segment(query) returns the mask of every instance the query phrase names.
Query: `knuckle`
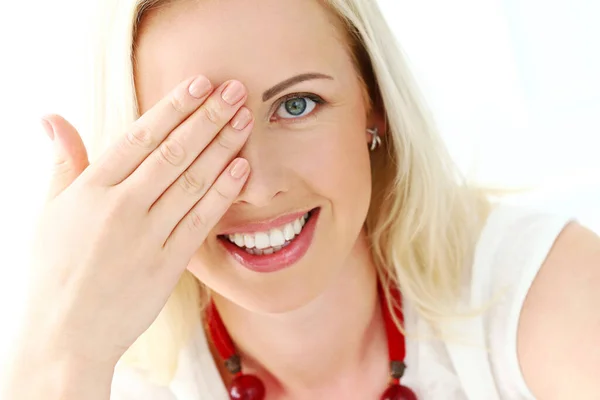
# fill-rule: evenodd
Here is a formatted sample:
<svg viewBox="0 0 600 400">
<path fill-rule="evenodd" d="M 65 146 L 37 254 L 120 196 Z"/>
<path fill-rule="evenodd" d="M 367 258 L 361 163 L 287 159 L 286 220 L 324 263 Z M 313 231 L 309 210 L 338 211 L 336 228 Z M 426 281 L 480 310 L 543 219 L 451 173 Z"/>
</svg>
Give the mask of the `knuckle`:
<svg viewBox="0 0 600 400">
<path fill-rule="evenodd" d="M 179 181 L 180 185 L 185 192 L 191 195 L 195 195 L 202 194 L 207 191 L 208 183 L 205 178 L 195 176 L 194 174 L 189 171 L 185 171 L 182 175 Z"/>
<path fill-rule="evenodd" d="M 234 135 L 222 133 L 218 136 L 216 143 L 222 148 L 228 151 L 232 151 L 236 150 L 239 146 L 238 141 L 236 141 L 234 137 L 231 137 Z M 242 135 L 238 135 L 239 138 Z"/>
<path fill-rule="evenodd" d="M 142 124 L 138 124 L 133 127 L 128 133 L 126 137 L 130 145 L 140 147 L 147 148 L 152 147 L 154 141 L 153 136 L 152 130 L 146 125 Z"/>
<path fill-rule="evenodd" d="M 197 231 L 208 230 L 209 222 L 207 216 L 203 213 L 199 212 L 193 208 L 189 213 L 188 224 L 189 229 L 193 231 Z"/>
<path fill-rule="evenodd" d="M 132 197 L 130 190 L 115 190 L 109 198 L 107 206 L 108 214 L 105 220 L 119 220 L 123 214 L 127 214 L 131 206 L 130 205 L 132 202 Z"/>
<path fill-rule="evenodd" d="M 186 114 L 185 99 L 181 94 L 180 91 L 176 91 L 176 93 L 173 93 L 170 98 L 170 104 L 174 111 L 180 114 Z"/>
<path fill-rule="evenodd" d="M 53 175 L 61 177 L 72 173 L 73 167 L 68 158 L 59 158 L 61 159 L 56 159 L 53 164 Z"/>
<path fill-rule="evenodd" d="M 233 196 L 232 192 L 231 190 L 227 190 L 227 188 L 223 185 L 220 187 L 215 187 L 215 192 L 219 199 L 223 201 L 227 201 L 228 202 L 232 200 Z"/>
<path fill-rule="evenodd" d="M 223 114 L 223 108 L 219 102 L 213 101 L 206 104 L 202 109 L 205 119 L 214 125 L 218 126 L 221 119 L 221 115 Z"/>
<path fill-rule="evenodd" d="M 161 144 L 159 148 L 159 162 L 166 163 L 171 165 L 176 166 L 180 165 L 183 161 L 185 157 L 185 152 L 183 146 L 173 139 L 168 139 Z"/>
</svg>

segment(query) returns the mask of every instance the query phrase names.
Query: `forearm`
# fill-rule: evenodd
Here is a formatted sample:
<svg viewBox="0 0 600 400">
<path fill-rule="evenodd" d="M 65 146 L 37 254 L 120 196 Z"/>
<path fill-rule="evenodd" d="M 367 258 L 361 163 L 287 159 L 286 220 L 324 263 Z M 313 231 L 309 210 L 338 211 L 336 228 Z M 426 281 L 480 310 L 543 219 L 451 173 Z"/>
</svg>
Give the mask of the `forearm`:
<svg viewBox="0 0 600 400">
<path fill-rule="evenodd" d="M 65 355 L 48 357 L 37 355 L 33 357 L 23 356 L 27 353 L 21 353 L 9 367 L 8 375 L 5 380 L 0 398 L 15 400 L 78 400 L 82 399 L 91 400 L 109 400 L 111 384 L 114 371 L 114 365 L 103 365 L 86 362 Z"/>
</svg>

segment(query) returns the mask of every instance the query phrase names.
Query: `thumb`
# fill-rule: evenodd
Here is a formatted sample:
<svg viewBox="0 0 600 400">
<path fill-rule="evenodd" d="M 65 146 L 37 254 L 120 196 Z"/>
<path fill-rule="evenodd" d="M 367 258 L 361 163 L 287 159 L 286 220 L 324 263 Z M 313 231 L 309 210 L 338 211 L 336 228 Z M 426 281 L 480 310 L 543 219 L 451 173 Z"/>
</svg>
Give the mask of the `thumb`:
<svg viewBox="0 0 600 400">
<path fill-rule="evenodd" d="M 53 140 L 54 148 L 54 171 L 51 178 L 48 196 L 48 200 L 52 200 L 71 184 L 89 165 L 87 152 L 80 135 L 74 127 L 66 120 L 58 115 L 50 115 L 42 118 L 41 122 L 49 137 Z"/>
</svg>

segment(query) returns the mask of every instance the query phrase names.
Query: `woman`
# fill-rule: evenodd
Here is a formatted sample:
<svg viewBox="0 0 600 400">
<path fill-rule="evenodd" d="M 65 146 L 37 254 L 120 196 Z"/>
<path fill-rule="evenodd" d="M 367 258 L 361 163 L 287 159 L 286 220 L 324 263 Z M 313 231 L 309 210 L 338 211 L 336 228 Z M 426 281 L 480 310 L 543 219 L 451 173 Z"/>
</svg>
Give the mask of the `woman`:
<svg viewBox="0 0 600 400">
<path fill-rule="evenodd" d="M 56 145 L 57 169 L 35 246 L 36 283 L 8 389 L 10 399 L 217 399 L 236 398 L 255 399 L 591 399 L 600 396 L 599 318 L 600 239 L 566 218 L 502 206 L 490 206 L 483 195 L 462 182 L 420 102 L 405 64 L 375 3 L 367 0 L 274 0 L 216 1 L 104 0 L 95 85 L 95 149 L 101 149 L 91 166 L 78 132 L 59 116 L 49 116 L 43 122 Z"/>
</svg>

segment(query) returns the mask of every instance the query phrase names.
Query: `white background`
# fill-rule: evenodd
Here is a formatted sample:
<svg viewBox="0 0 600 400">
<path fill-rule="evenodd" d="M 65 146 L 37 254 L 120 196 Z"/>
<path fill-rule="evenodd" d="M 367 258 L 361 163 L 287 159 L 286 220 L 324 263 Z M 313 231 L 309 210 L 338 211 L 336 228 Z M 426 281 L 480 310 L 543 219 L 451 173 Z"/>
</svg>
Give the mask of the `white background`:
<svg viewBox="0 0 600 400">
<path fill-rule="evenodd" d="M 600 2 L 592 0 L 379 0 L 406 52 L 451 150 L 460 166 L 469 177 L 482 184 L 498 187 L 534 188 L 534 192 L 516 197 L 510 201 L 534 203 L 543 207 L 571 213 L 593 228 L 600 229 Z M 0 362 L 19 315 L 25 284 L 27 241 L 44 193 L 51 164 L 51 146 L 37 120 L 44 113 L 61 113 L 76 126 L 82 122 L 82 83 L 87 51 L 85 36 L 90 2 L 71 0 L 37 1 L 3 1 L 0 16 L 0 134 L 2 138 L 0 169 L 2 189 L 0 235 L 2 262 L 0 266 Z"/>
</svg>

